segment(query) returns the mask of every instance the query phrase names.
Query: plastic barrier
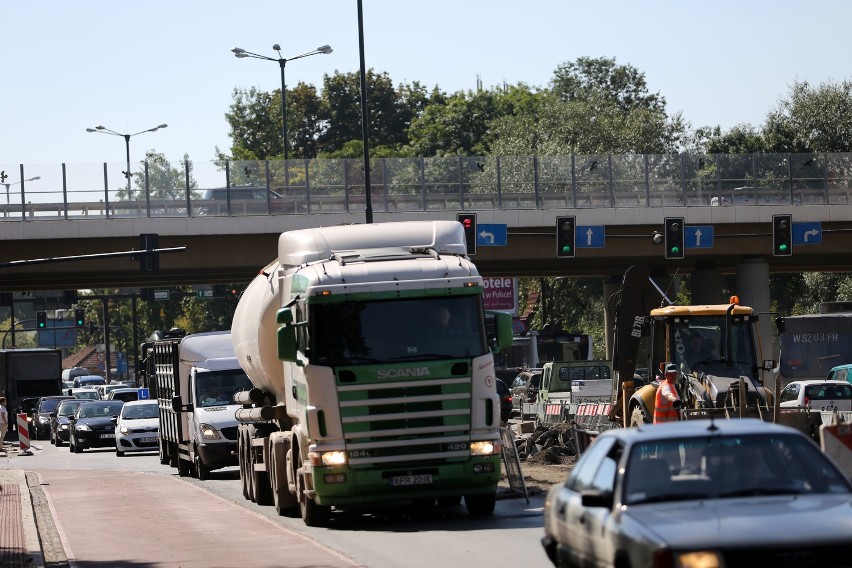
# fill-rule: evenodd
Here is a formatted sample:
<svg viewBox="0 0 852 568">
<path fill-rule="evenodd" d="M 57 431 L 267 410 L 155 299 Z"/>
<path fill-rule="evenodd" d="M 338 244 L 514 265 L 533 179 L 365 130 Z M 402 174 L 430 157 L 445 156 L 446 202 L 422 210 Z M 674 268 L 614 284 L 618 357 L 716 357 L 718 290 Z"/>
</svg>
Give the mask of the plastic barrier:
<svg viewBox="0 0 852 568">
<path fill-rule="evenodd" d="M 29 428 L 28 427 L 27 414 L 23 413 L 19 413 L 17 416 L 17 429 L 19 440 L 19 444 L 20 448 L 19 455 L 32 455 L 30 448 Z"/>
<path fill-rule="evenodd" d="M 852 480 L 852 424 L 848 423 L 835 423 L 833 424 L 822 424 L 820 427 L 820 443 L 822 451 L 831 458 L 844 472 Z"/>
</svg>

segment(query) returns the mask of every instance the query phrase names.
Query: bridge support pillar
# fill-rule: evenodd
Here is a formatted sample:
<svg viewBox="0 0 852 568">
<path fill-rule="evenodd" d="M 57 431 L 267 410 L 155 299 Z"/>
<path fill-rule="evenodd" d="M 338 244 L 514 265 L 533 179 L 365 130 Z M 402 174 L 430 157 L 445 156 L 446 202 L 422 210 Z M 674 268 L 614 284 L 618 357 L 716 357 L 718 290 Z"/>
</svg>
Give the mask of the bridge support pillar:
<svg viewBox="0 0 852 568">
<path fill-rule="evenodd" d="M 771 359 L 774 353 L 772 319 L 769 315 L 771 304 L 769 280 L 769 266 L 767 262 L 759 258 L 744 258 L 737 268 L 737 294 L 740 299 L 740 304 L 752 307 L 759 315 L 760 349 L 763 355 L 763 359 Z M 775 374 L 768 371 L 762 371 L 761 374 L 764 381 L 764 385 L 774 392 L 775 388 Z M 762 365 L 762 359 L 757 363 Z"/>
<path fill-rule="evenodd" d="M 728 299 L 723 295 L 724 283 L 723 276 L 714 263 L 700 263 L 693 272 L 690 279 L 692 304 L 716 304 L 727 303 Z"/>
</svg>

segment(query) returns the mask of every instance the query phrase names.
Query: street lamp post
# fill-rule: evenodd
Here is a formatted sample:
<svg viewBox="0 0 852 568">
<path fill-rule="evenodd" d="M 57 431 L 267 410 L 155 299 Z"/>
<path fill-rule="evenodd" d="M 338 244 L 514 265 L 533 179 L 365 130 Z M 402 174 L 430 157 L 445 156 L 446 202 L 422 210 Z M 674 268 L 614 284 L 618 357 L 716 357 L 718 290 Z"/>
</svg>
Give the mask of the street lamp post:
<svg viewBox="0 0 852 568">
<path fill-rule="evenodd" d="M 90 132 L 101 133 L 123 137 L 126 145 L 126 164 L 127 170 L 123 172 L 127 180 L 128 201 L 132 199 L 130 156 L 130 138 L 143 133 L 154 132 L 160 129 L 166 128 L 168 125 L 164 123 L 152 128 L 141 131 L 131 134 L 120 133 L 100 125 L 93 128 L 86 128 L 86 132 Z"/>
<path fill-rule="evenodd" d="M 23 180 L 17 182 L 9 183 L 2 183 L 6 190 L 7 204 L 8 206 L 10 203 L 10 187 L 14 185 L 23 185 L 23 183 L 42 179 L 38 176 L 34 176 L 34 177 Z"/>
<path fill-rule="evenodd" d="M 281 56 L 280 45 L 276 43 L 271 48 L 278 52 L 278 59 L 246 51 L 245 49 L 239 47 L 235 47 L 231 50 L 237 58 L 253 58 L 271 61 L 277 61 L 280 67 L 281 81 L 282 134 L 283 140 L 283 153 L 285 164 L 285 170 L 288 156 L 287 120 L 286 113 L 286 93 L 285 70 L 286 62 L 317 54 L 330 54 L 334 50 L 328 45 L 324 45 L 305 53 L 289 58 L 285 58 Z"/>
</svg>

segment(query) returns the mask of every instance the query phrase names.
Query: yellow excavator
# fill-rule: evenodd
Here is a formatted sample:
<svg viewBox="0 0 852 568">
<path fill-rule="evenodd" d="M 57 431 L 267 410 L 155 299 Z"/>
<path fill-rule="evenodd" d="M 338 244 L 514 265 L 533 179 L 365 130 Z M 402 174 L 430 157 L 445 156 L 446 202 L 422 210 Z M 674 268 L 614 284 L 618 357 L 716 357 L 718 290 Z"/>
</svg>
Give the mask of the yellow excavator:
<svg viewBox="0 0 852 568">
<path fill-rule="evenodd" d="M 664 366 L 673 363 L 680 369 L 677 386 L 683 405 L 682 414 L 684 418 L 720 417 L 752 417 L 770 420 L 775 413 L 773 393 L 763 386 L 759 371 L 775 368 L 775 361 L 761 359 L 757 323 L 759 318 L 752 308 L 741 305 L 734 295 L 728 304 L 706 305 L 676 305 L 669 301 L 664 291 L 653 281 L 647 268 L 634 266 L 625 271 L 620 291 L 614 295 L 613 387 L 610 420 L 626 427 L 652 422 L 655 397 Z"/>
</svg>

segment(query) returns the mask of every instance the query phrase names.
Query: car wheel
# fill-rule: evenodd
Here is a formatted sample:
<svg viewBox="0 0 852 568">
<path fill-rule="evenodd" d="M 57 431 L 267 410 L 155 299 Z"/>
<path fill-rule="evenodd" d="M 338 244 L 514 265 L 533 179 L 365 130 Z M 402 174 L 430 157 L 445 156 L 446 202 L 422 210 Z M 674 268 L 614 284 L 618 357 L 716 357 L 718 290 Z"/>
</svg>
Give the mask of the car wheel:
<svg viewBox="0 0 852 568">
<path fill-rule="evenodd" d="M 56 447 L 62 447 L 64 444 L 63 440 L 57 435 L 55 438 L 55 443 Z"/>
<path fill-rule="evenodd" d="M 50 437 L 50 441 L 51 445 L 55 445 L 55 439 L 52 432 L 51 431 Z"/>
<path fill-rule="evenodd" d="M 83 452 L 83 448 L 77 443 L 75 441 L 73 448 L 73 452 L 76 453 L 81 453 Z"/>
<path fill-rule="evenodd" d="M 121 457 L 125 455 L 125 452 L 124 452 L 120 450 L 116 449 L 116 456 Z"/>
</svg>

